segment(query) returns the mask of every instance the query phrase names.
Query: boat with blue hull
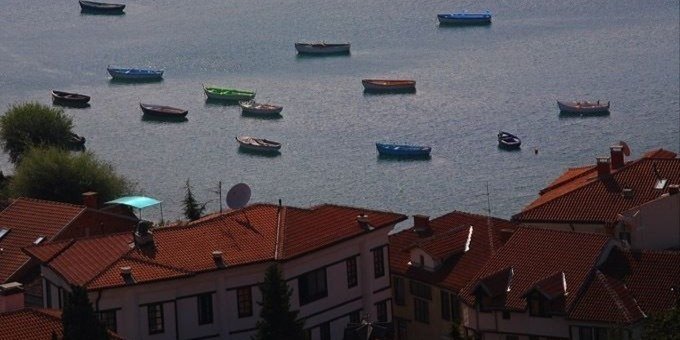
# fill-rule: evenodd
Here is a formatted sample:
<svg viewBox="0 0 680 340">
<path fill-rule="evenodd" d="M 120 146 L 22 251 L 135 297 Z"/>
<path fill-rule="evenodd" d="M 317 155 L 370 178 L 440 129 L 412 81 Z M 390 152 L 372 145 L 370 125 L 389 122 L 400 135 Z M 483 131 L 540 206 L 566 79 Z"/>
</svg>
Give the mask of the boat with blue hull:
<svg viewBox="0 0 680 340">
<path fill-rule="evenodd" d="M 150 69 L 138 68 L 117 68 L 109 66 L 107 70 L 111 76 L 114 80 L 137 81 L 156 81 L 161 80 L 164 72 L 163 70 Z"/>
<path fill-rule="evenodd" d="M 478 13 L 458 12 L 460 13 L 452 13 L 438 14 L 437 17 L 440 24 L 445 25 L 487 25 L 491 23 L 492 14 L 488 11 L 484 12 Z"/>
<path fill-rule="evenodd" d="M 379 143 L 376 143 L 376 147 L 378 151 L 381 156 L 411 157 L 428 157 L 431 151 L 431 147 L 429 146 L 407 145 L 403 144 Z"/>
</svg>

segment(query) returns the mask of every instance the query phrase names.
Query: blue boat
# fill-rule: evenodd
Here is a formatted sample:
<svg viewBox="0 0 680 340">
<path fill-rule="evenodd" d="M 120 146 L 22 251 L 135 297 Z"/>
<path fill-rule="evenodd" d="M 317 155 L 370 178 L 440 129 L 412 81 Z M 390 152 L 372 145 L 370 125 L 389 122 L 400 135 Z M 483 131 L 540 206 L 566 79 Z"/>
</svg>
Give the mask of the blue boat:
<svg viewBox="0 0 680 340">
<path fill-rule="evenodd" d="M 161 80 L 164 71 L 162 70 L 147 69 L 135 68 L 116 68 L 108 66 L 107 70 L 114 80 L 127 80 L 148 81 Z"/>
<path fill-rule="evenodd" d="M 430 155 L 431 150 L 431 146 L 404 145 L 400 144 L 380 143 L 376 143 L 376 147 L 378 151 L 381 156 L 391 156 L 414 157 L 425 157 Z"/>
<path fill-rule="evenodd" d="M 486 11 L 481 13 L 472 13 L 464 12 L 454 13 L 438 14 L 437 16 L 440 24 L 449 25 L 486 25 L 491 24 L 491 20 L 492 16 L 490 12 Z"/>
</svg>

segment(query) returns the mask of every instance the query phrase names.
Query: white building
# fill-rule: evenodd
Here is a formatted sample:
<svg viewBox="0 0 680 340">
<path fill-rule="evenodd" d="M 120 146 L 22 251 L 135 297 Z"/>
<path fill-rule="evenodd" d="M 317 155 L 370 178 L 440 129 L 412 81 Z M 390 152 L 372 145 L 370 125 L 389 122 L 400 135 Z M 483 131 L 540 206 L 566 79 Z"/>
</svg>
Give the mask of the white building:
<svg viewBox="0 0 680 340">
<path fill-rule="evenodd" d="M 272 263 L 278 263 L 292 291 L 291 310 L 298 310 L 312 339 L 341 339 L 346 323 L 367 315 L 371 321 L 391 321 L 391 293 L 388 252 L 388 233 L 395 224 L 406 219 L 405 215 L 330 205 L 304 209 L 264 204 L 255 204 L 241 210 L 209 216 L 188 225 L 154 230 L 153 234 L 142 231 L 134 235 L 129 233 L 64 242 L 26 249 L 29 254 L 42 262 L 46 307 L 60 307 L 71 284 L 80 285 L 88 289 L 90 299 L 104 322 L 121 336 L 131 339 L 249 339 L 254 333 L 259 316 L 261 296 L 258 285 L 263 279 L 265 269 Z"/>
</svg>

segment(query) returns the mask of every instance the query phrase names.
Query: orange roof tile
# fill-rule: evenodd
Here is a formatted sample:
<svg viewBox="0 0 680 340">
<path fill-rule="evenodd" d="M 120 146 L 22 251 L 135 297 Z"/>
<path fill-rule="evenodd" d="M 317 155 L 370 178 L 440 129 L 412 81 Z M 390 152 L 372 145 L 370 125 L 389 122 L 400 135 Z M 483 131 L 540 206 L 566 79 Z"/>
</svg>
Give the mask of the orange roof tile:
<svg viewBox="0 0 680 340">
<path fill-rule="evenodd" d="M 47 265 L 65 278 L 68 282 L 82 285 L 90 289 L 109 288 L 126 284 L 120 273 L 120 267 L 130 266 L 135 283 L 140 283 L 186 276 L 219 269 L 212 255 L 212 251 L 221 251 L 226 268 L 239 265 L 275 260 L 286 260 L 365 233 L 356 220 L 357 214 L 368 213 L 370 224 L 375 228 L 389 227 L 405 219 L 405 215 L 356 208 L 327 205 L 306 209 L 295 208 L 264 204 L 255 204 L 242 209 L 221 214 L 214 214 L 183 226 L 160 228 L 153 231 L 154 246 L 133 247 L 133 236 L 129 233 L 83 239 L 75 241 L 52 259 L 47 261 Z M 41 247 L 32 247 L 25 250 L 38 259 L 44 259 L 49 251 L 37 250 Z"/>
<path fill-rule="evenodd" d="M 659 197 L 668 191 L 668 184 L 680 184 L 680 158 L 662 158 L 643 158 L 636 161 L 627 163 L 624 167 L 613 171 L 609 176 L 602 178 L 597 178 L 597 172 L 588 170 L 577 176 L 562 175 L 570 178 L 556 185 L 552 185 L 542 191 L 542 195 L 528 206 L 521 212 L 513 216 L 513 220 L 524 222 L 551 222 L 614 223 L 619 213 L 635 207 Z M 660 177 L 668 180 L 667 186 L 660 190 L 654 188 L 657 179 L 656 168 Z M 624 188 L 632 189 L 632 198 L 624 197 L 622 193 Z"/>
<path fill-rule="evenodd" d="M 429 224 L 433 234 L 426 237 L 432 237 L 433 247 L 439 248 L 438 235 L 446 235 L 453 230 L 466 229 L 471 225 L 473 229 L 468 251 L 450 257 L 438 268 L 433 272 L 420 268 L 408 265 L 410 254 L 407 250 L 411 248 L 416 243 L 426 239 L 415 232 L 414 228 L 407 229 L 390 236 L 389 241 L 390 245 L 389 250 L 390 270 L 396 274 L 442 287 L 452 291 L 457 292 L 476 276 L 477 272 L 483 267 L 487 260 L 502 244 L 499 235 L 499 229 L 515 229 L 518 225 L 509 221 L 497 218 L 491 218 L 491 228 L 488 227 L 489 219 L 485 216 L 455 211 L 431 220 Z M 440 240 L 446 241 L 446 237 Z"/>
<path fill-rule="evenodd" d="M 505 300 L 505 308 L 512 310 L 526 310 L 526 300 L 523 296 L 530 288 L 543 279 L 557 272 L 564 272 L 569 291 L 576 291 L 580 290 L 595 265 L 604 249 L 610 242 L 610 238 L 604 235 L 531 228 L 519 228 L 513 234 L 508 241 L 485 265 L 474 280 L 463 289 L 460 296 L 470 305 L 474 304 L 474 289 L 479 280 L 509 267 L 513 268 L 513 273 L 511 288 Z M 569 308 L 576 294 L 568 294 L 566 300 L 566 307 Z"/>
<path fill-rule="evenodd" d="M 59 338 L 63 338 L 63 328 L 61 318 L 61 311 L 52 309 L 32 308 L 25 308 L 0 314 L 0 339 L 7 340 L 46 339 L 51 339 L 53 334 Z M 123 339 L 114 333 L 109 332 L 110 339 Z"/>
<path fill-rule="evenodd" d="M 445 259 L 450 256 L 463 253 L 468 250 L 472 235 L 474 231 L 474 227 L 470 226 L 460 226 L 449 231 L 433 235 L 425 239 L 416 241 L 410 248 L 416 247 L 420 248 L 434 258 L 440 261 Z"/>
</svg>

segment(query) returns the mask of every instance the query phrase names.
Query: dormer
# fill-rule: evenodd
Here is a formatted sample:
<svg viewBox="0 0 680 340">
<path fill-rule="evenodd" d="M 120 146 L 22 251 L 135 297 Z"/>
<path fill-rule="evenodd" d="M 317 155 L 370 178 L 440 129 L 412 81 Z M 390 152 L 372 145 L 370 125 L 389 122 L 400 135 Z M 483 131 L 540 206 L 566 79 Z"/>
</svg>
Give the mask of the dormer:
<svg viewBox="0 0 680 340">
<path fill-rule="evenodd" d="M 416 267 L 431 271 L 438 269 L 446 260 L 469 251 L 473 230 L 473 226 L 461 226 L 444 233 L 436 234 L 425 239 L 415 242 L 407 249 L 410 254 L 410 265 Z"/>
<path fill-rule="evenodd" d="M 565 299 L 568 293 L 566 278 L 564 272 L 558 272 L 542 279 L 530 286 L 521 296 L 527 300 L 527 308 L 530 316 L 541 317 L 550 317 L 553 315 L 563 315 L 565 312 Z"/>
<path fill-rule="evenodd" d="M 509 266 L 491 274 L 479 279 L 473 289 L 476 299 L 476 304 L 480 311 L 487 311 L 495 309 L 504 309 L 507 295 L 511 288 L 512 280 L 514 273 L 513 268 Z"/>
</svg>

